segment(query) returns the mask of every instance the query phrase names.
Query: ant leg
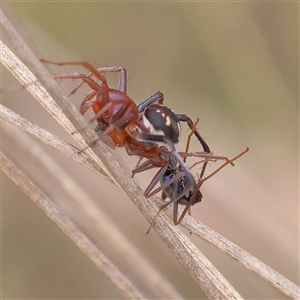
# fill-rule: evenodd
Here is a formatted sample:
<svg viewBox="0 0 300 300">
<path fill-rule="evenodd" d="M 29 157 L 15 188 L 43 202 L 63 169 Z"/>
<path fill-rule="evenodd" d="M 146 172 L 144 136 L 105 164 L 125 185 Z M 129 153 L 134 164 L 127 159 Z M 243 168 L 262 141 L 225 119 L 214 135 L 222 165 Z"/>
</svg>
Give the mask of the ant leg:
<svg viewBox="0 0 300 300">
<path fill-rule="evenodd" d="M 187 169 L 181 157 L 176 150 L 173 143 L 168 137 L 161 135 L 156 135 L 148 133 L 137 133 L 135 137 L 136 139 L 141 141 L 144 142 L 155 142 L 153 143 L 159 142 L 163 143 L 169 146 L 169 148 L 174 157 L 175 157 L 182 167 L 183 169 L 187 171 Z"/>
<path fill-rule="evenodd" d="M 177 222 L 178 206 L 178 201 L 176 201 L 173 205 L 173 224 L 176 225 L 177 225 L 178 222 Z"/>
<path fill-rule="evenodd" d="M 175 202 L 172 200 L 168 201 L 168 202 L 164 204 L 160 207 L 159 208 L 154 218 L 153 218 L 147 231 L 146 234 L 150 234 L 149 233 L 151 230 L 156 221 L 162 210 L 163 210 L 168 206 L 173 203 L 177 203 L 177 201 Z"/>
<path fill-rule="evenodd" d="M 149 194 L 151 191 L 160 180 L 163 175 L 167 169 L 168 165 L 167 164 L 161 168 L 160 169 L 156 174 L 148 186 L 145 190 L 144 192 L 144 196 L 148 198 L 155 194 L 157 192 Z"/>
<path fill-rule="evenodd" d="M 154 168 L 154 167 L 151 162 L 150 159 L 147 159 L 144 163 L 140 164 L 139 164 L 141 159 L 143 158 L 141 156 L 137 165 L 132 171 L 132 178 L 133 178 L 135 174 L 148 170 Z"/>
<path fill-rule="evenodd" d="M 187 157 L 199 157 L 206 158 L 208 160 L 224 160 L 233 166 L 234 166 L 234 164 L 230 159 L 225 156 L 217 155 L 211 154 L 213 153 L 199 152 L 192 152 L 194 153 L 186 152 L 178 152 L 180 156 L 184 158 Z"/>
<path fill-rule="evenodd" d="M 204 164 L 206 162 L 211 161 L 215 162 L 218 160 L 214 159 L 208 159 L 210 158 L 202 160 L 196 162 L 188 168 L 190 169 L 190 170 L 196 166 L 196 165 L 200 164 Z"/>
<path fill-rule="evenodd" d="M 190 216 L 190 210 L 193 204 L 200 202 L 202 198 L 202 195 L 200 191 L 200 188 L 203 182 L 199 181 L 195 187 L 192 197 L 189 200 L 186 206 L 182 212 L 178 220 L 177 219 L 177 210 L 176 212 L 176 216 L 174 213 L 173 217 L 174 223 L 175 225 L 179 225 L 188 211 Z M 200 194 L 200 201 L 195 199 L 197 195 L 197 190 Z M 177 206 L 176 208 L 174 203 L 174 209 L 178 210 L 178 203 L 177 204 L 176 202 Z"/>
<path fill-rule="evenodd" d="M 155 103 L 163 104 L 163 99 L 164 97 L 162 93 L 160 92 L 158 92 L 148 98 L 142 102 L 137 106 L 138 110 L 140 113 L 144 111 L 145 109 L 146 108 L 152 104 Z"/>
<path fill-rule="evenodd" d="M 178 180 L 185 175 L 187 175 L 182 171 L 178 173 L 172 178 L 166 182 L 162 184 L 156 189 L 154 191 L 150 192 L 152 190 L 150 189 L 146 196 L 147 197 L 151 197 L 157 193 L 163 190 L 167 187 L 173 183 L 175 183 L 176 187 L 176 190 L 174 187 L 173 192 L 172 198 L 174 198 L 176 202 L 176 191 L 178 190 L 177 187 Z M 170 203 L 174 202 L 174 200 L 173 199 Z M 179 195 L 181 199 L 181 197 L 184 195 Z M 146 190 L 150 187 L 148 185 L 148 187 Z M 161 176 L 163 175 L 162 173 Z M 155 185 L 152 187 L 153 188 Z"/>
<path fill-rule="evenodd" d="M 135 171 L 134 173 L 134 171 L 139 169 L 141 165 L 140 164 L 143 158 L 144 157 L 140 156 L 137 163 L 135 167 L 132 171 L 131 179 L 132 178 L 133 178 L 136 173 Z M 150 165 L 151 166 L 153 165 L 151 163 L 150 160 L 145 161 Z M 129 150 L 128 149 L 126 145 L 126 149 L 127 153 L 130 153 L 127 151 L 131 151 Z M 145 170 L 149 170 L 146 168 L 145 166 Z M 144 162 L 142 165 L 143 165 L 146 163 Z M 136 172 L 139 173 L 139 171 Z M 151 167 L 149 167 L 151 168 L 153 167 Z"/>
<path fill-rule="evenodd" d="M 171 203 L 176 201 L 180 199 L 181 198 L 193 188 L 196 184 L 195 180 L 191 173 L 188 170 L 183 161 L 181 157 L 176 150 L 173 143 L 170 139 L 165 136 L 156 135 L 145 133 L 139 133 L 136 135 L 136 139 L 137 139 L 144 142 L 150 141 L 148 142 L 160 142 L 164 143 L 168 145 L 174 158 L 178 161 L 181 166 L 183 170 L 183 175 L 187 176 L 186 177 L 187 183 L 185 190 L 180 194 L 178 196 L 177 194 L 175 199 L 173 199 Z"/>
<path fill-rule="evenodd" d="M 163 183 L 161 180 L 166 172 L 167 168 L 177 169 L 177 165 L 176 167 L 177 162 L 172 158 L 174 157 L 169 157 L 169 160 L 164 162 L 164 165 L 161 167 L 148 186 L 145 191 L 144 194 L 146 197 L 150 197 L 162 190 L 163 190 L 167 187 L 174 182 L 177 186 L 178 179 L 183 176 L 184 176 L 184 172 L 180 172 L 180 171 L 174 176 L 165 182 Z M 150 169 L 154 167 L 150 159 L 148 159 L 141 165 L 137 167 L 132 171 L 133 175 L 140 172 Z M 152 191 L 153 189 L 160 180 L 161 184 L 156 190 Z M 175 191 L 173 188 L 174 193 L 173 198 L 175 198 L 176 197 L 177 187 L 176 185 Z"/>
<path fill-rule="evenodd" d="M 197 118 L 196 122 L 195 122 L 190 134 L 189 134 L 187 139 L 185 152 L 188 152 L 190 144 L 190 141 L 192 136 L 196 130 L 196 127 L 199 122 L 199 118 Z M 186 163 L 187 156 L 183 158 L 183 161 Z"/>
<path fill-rule="evenodd" d="M 195 185 L 195 187 L 192 196 L 185 207 L 180 216 L 178 220 L 177 218 L 178 210 L 178 202 L 175 202 L 173 208 L 173 221 L 175 225 L 176 225 L 180 224 L 187 212 L 191 215 L 191 206 L 198 202 L 202 200 L 202 195 L 200 191 L 200 187 L 202 184 L 202 182 L 200 186 L 199 181 L 196 187 Z M 196 131 L 196 127 L 199 121 L 198 117 L 196 121 L 194 124 L 193 128 L 191 128 L 191 132 L 188 136 L 186 146 L 185 152 L 189 151 L 190 140 L 195 131 Z M 194 163 L 189 169 L 200 163 L 203 163 L 202 172 L 201 170 L 200 178 L 201 180 L 204 175 L 205 170 L 207 166 L 208 160 L 202 160 L 202 161 Z M 200 197 L 200 200 L 195 200 L 196 196 Z M 187 156 L 183 159 L 185 163 L 186 161 Z"/>
<path fill-rule="evenodd" d="M 200 188 L 204 181 L 206 181 L 217 173 L 228 164 L 232 164 L 232 162 L 236 160 L 242 156 L 250 150 L 247 146 L 246 150 L 243 151 L 239 154 L 233 158 L 229 160 L 229 159 L 222 165 L 219 168 L 203 179 L 204 174 L 206 166 L 207 166 L 207 161 L 204 162 L 201 174 L 199 175 L 200 179 L 195 187 L 194 192 L 188 203 L 185 208 L 181 214 L 177 222 L 177 209 L 175 205 L 176 203 L 178 207 L 178 202 L 174 203 L 174 210 L 176 209 L 176 216 L 174 211 L 173 218 L 176 222 L 174 221 L 175 226 L 176 225 L 180 224 L 187 212 L 191 207 L 194 204 L 198 202 L 195 199 L 197 195 L 196 196 L 196 191 L 200 190 Z"/>
<path fill-rule="evenodd" d="M 204 163 L 202 171 L 200 175 L 200 179 L 197 184 L 195 188 L 195 191 L 200 190 L 200 188 L 203 183 L 203 182 L 207 180 L 213 176 L 217 173 L 228 164 L 229 164 L 236 160 L 242 156 L 247 152 L 249 151 L 249 148 L 247 146 L 246 150 L 243 151 L 239 154 L 230 160 L 227 161 L 216 170 L 209 175 L 203 179 L 205 169 L 207 165 L 207 161 L 206 164 Z M 181 215 L 177 222 L 173 224 L 177 225 L 180 224 L 185 215 L 192 205 L 196 203 L 195 199 L 196 197 L 196 192 L 194 192 L 187 205 L 181 214 Z M 176 214 L 176 221 L 177 219 L 177 212 Z M 175 205 L 174 208 L 175 210 Z"/>
<path fill-rule="evenodd" d="M 202 171 L 200 175 L 200 179 L 195 188 L 195 191 L 199 190 L 204 181 L 208 180 L 210 178 L 220 171 L 223 168 L 227 165 L 231 163 L 239 158 L 249 151 L 249 149 L 247 146 L 246 150 L 243 151 L 239 154 L 230 160 L 227 161 L 216 170 L 209 175 L 203 179 L 205 169 L 207 165 L 207 162 L 206 164 L 204 163 Z M 195 202 L 196 193 L 194 192 L 193 196 L 192 196 L 187 205 L 181 214 L 181 215 L 176 224 L 174 223 L 176 225 L 180 224 L 183 218 L 186 214 L 187 212 L 190 208 Z M 177 217 L 177 212 L 176 214 L 176 219 Z M 175 210 L 175 205 L 174 208 Z"/>
<path fill-rule="evenodd" d="M 206 153 L 211 153 L 210 148 L 197 130 L 196 127 L 199 121 L 199 119 L 196 120 L 195 125 L 193 122 L 188 116 L 181 114 L 177 114 L 178 119 L 182 122 L 186 122 L 192 131 L 190 135 L 188 137 L 186 148 L 186 152 L 188 152 L 191 136 L 193 133 L 197 137 Z M 195 203 L 195 200 L 194 200 L 196 196 L 198 191 L 200 192 L 200 188 L 203 182 L 203 180 L 200 185 L 200 182 L 203 177 L 208 164 L 208 160 L 203 161 L 203 165 L 200 176 L 200 180 L 196 187 L 195 186 L 194 192 L 192 196 L 189 200 L 178 221 L 177 220 L 177 211 L 176 214 L 176 224 L 174 223 L 175 225 L 179 225 L 182 220 L 185 215 L 187 215 L 186 214 L 188 210 L 190 215 L 190 210 L 191 206 Z M 230 161 L 226 158 L 225 157 L 227 164 L 230 163 L 233 165 L 232 161 Z M 175 221 L 175 217 L 173 216 L 174 222 Z M 176 203 L 177 205 L 178 207 L 178 203 Z M 175 211 L 175 206 L 174 209 Z"/>
<path fill-rule="evenodd" d="M 178 119 L 182 122 L 186 122 L 190 128 L 193 132 L 200 142 L 203 148 L 205 153 L 211 154 L 209 147 L 205 141 L 195 127 L 197 125 L 198 121 L 198 119 L 194 124 L 192 120 L 187 116 L 182 114 L 177 114 Z M 233 162 L 228 159 L 227 157 L 223 156 L 217 156 L 211 155 L 209 156 L 202 156 L 214 159 L 224 159 L 233 166 L 234 166 Z M 206 168 L 207 163 L 207 162 L 203 164 L 206 164 L 205 166 Z M 187 155 L 187 151 L 186 149 L 186 153 Z M 195 156 L 194 154 L 191 156 Z"/>
<path fill-rule="evenodd" d="M 178 119 L 182 122 L 186 122 L 197 138 L 200 142 L 205 152 L 210 153 L 211 153 L 209 146 L 207 144 L 195 127 L 195 126 L 192 120 L 187 116 L 183 114 L 177 114 Z"/>
<path fill-rule="evenodd" d="M 246 149 L 230 160 L 227 161 L 209 175 L 203 179 L 200 177 L 201 178 L 200 183 L 201 181 L 201 184 L 205 181 L 212 177 L 213 176 L 226 166 L 226 165 L 231 164 L 231 163 L 239 158 L 249 151 L 249 147 L 246 148 Z"/>
</svg>

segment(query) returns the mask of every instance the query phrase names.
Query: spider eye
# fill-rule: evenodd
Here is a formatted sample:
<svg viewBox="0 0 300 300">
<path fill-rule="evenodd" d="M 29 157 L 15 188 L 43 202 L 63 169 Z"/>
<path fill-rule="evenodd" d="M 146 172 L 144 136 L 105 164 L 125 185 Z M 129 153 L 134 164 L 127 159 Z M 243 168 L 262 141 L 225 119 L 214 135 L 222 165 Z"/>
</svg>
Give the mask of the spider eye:
<svg viewBox="0 0 300 300">
<path fill-rule="evenodd" d="M 146 127 L 150 130 L 150 133 L 157 135 L 162 135 L 166 136 L 171 139 L 174 144 L 178 143 L 180 135 L 180 123 L 176 114 L 172 110 L 165 106 L 157 104 L 153 104 L 145 109 L 143 116 L 143 122 Z"/>
</svg>

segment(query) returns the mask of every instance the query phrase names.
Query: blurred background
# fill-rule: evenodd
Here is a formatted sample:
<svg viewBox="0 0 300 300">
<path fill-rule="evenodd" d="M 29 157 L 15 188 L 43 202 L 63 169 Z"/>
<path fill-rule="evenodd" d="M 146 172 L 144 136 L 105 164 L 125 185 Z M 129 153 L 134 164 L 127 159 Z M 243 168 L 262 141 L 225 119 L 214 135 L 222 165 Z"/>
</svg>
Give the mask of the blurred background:
<svg viewBox="0 0 300 300">
<path fill-rule="evenodd" d="M 143 3 L 109 2 L 16 2 L 8 4 L 15 22 L 38 57 L 56 61 L 87 61 L 96 67 L 122 65 L 128 70 L 128 95 L 138 103 L 158 91 L 164 92 L 166 105 L 178 113 L 185 113 L 193 119 L 200 118 L 199 130 L 214 153 L 233 157 L 249 146 L 250 151 L 232 167 L 227 167 L 202 186 L 203 202 L 194 207 L 192 213 L 195 218 L 232 241 L 295 283 L 299 284 L 299 3 L 288 2 L 232 2 L 228 3 L 216 2 L 147 2 Z M 2 250 L 3 298 L 16 299 L 34 298 L 77 299 L 114 299 L 123 297 L 95 267 L 6 176 L 2 176 Z M 145 236 L 148 224 L 122 191 L 48 147 L 41 145 L 115 221 L 124 235 L 161 271 L 186 299 L 205 299 L 205 296 L 153 231 Z M 86 220 L 82 219 L 71 202 L 64 198 L 56 179 L 40 174 L 39 166 L 25 156 L 10 140 L 3 136 L 2 151 L 27 173 L 64 212 L 79 223 L 81 227 L 104 252 L 117 256 L 122 269 L 122 257 L 113 252 L 114 245 L 103 244 L 101 238 Z M 283 299 L 288 298 L 222 253 L 193 235 L 192 240 L 245 299 Z M 2 94 L 3 104 L 69 142 L 75 143 L 35 100 L 24 90 Z M 136 164 L 136 158 L 128 158 L 123 148 L 114 152 L 129 174 Z M 6 70 L 2 68 L 2 88 L 18 87 L 19 85 Z M 146 172 L 134 178 L 143 188 L 147 187 L 154 173 Z M 82 90 L 70 99 L 78 108 L 86 91 Z M 178 149 L 184 149 L 188 130 L 183 126 L 183 137 Z M 54 74 L 79 69 L 51 67 Z M 117 83 L 117 73 L 108 76 L 112 87 Z M 200 151 L 199 144 L 192 142 L 191 151 Z M 71 91 L 76 83 L 69 80 L 67 90 Z M 213 171 L 217 164 L 211 164 L 209 171 Z M 124 267 L 123 272 L 132 272 Z"/>
</svg>

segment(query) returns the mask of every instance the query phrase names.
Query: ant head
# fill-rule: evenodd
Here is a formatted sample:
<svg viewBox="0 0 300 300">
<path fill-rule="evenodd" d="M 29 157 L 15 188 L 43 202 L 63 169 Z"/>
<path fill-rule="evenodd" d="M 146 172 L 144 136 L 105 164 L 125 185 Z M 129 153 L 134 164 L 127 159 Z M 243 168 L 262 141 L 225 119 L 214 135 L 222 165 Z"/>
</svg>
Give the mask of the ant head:
<svg viewBox="0 0 300 300">
<path fill-rule="evenodd" d="M 149 106 L 144 110 L 143 117 L 143 122 L 145 126 L 149 129 L 151 134 L 155 135 L 159 135 L 168 137 L 174 144 L 178 143 L 180 135 L 180 129 L 181 131 L 180 123 L 176 114 L 172 110 L 167 107 L 163 105 L 158 104 L 154 104 Z"/>
</svg>

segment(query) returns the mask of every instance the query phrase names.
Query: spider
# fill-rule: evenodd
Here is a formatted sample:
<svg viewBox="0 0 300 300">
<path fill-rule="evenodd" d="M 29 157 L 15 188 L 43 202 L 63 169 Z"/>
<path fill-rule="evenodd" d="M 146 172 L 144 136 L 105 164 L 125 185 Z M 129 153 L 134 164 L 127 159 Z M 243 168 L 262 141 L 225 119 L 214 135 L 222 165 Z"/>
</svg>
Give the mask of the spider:
<svg viewBox="0 0 300 300">
<path fill-rule="evenodd" d="M 85 114 L 89 108 L 93 109 L 95 115 L 90 121 L 90 123 L 96 120 L 98 124 L 96 130 L 100 135 L 99 140 L 104 136 L 110 136 L 112 146 L 121 147 L 125 146 L 128 155 L 136 155 L 148 159 L 150 167 L 161 167 L 162 169 L 172 165 L 178 163 L 180 172 L 176 179 L 184 176 L 184 189 L 175 195 L 172 201 L 176 201 L 182 198 L 196 186 L 196 181 L 185 165 L 184 161 L 174 147 L 178 143 L 180 134 L 180 122 L 186 122 L 200 142 L 206 154 L 211 156 L 210 149 L 197 130 L 193 130 L 194 124 L 190 118 L 183 114 L 176 114 L 169 108 L 163 104 L 163 94 L 159 91 L 138 105 L 127 95 L 127 71 L 122 67 L 118 66 L 101 68 L 97 69 L 87 62 L 65 62 L 59 63 L 41 59 L 42 62 L 61 66 L 70 65 L 79 65 L 84 67 L 91 72 L 87 75 L 80 73 L 66 73 L 52 76 L 56 79 L 81 79 L 83 82 L 72 91 L 71 94 L 75 93 L 81 84 L 86 83 L 91 89 L 82 102 L 80 109 L 81 114 Z M 118 72 L 120 75 L 118 89 L 109 88 L 104 72 Z M 92 74 L 101 81 L 101 85 L 91 78 Z M 159 146 L 161 144 L 165 145 L 163 147 Z"/>
<path fill-rule="evenodd" d="M 162 209 L 174 202 L 173 221 L 175 225 L 180 223 L 190 206 L 201 201 L 202 197 L 200 190 L 201 185 L 206 178 L 202 180 L 208 159 L 226 159 L 226 164 L 234 162 L 223 156 L 213 156 L 209 147 L 197 130 L 192 120 L 184 114 L 176 114 L 169 108 L 163 104 L 163 94 L 159 91 L 138 105 L 127 95 L 127 71 L 122 67 L 118 66 L 95 69 L 92 65 L 86 62 L 70 62 L 58 63 L 45 60 L 40 61 L 57 65 L 81 65 L 91 72 L 87 75 L 80 73 L 66 73 L 52 76 L 56 79 L 81 79 L 82 83 L 71 92 L 73 95 L 84 82 L 92 89 L 81 103 L 80 111 L 83 115 L 91 107 L 96 115 L 89 122 L 97 121 L 96 131 L 101 138 L 109 136 L 110 140 L 109 147 L 125 147 L 128 155 L 135 155 L 148 159 L 145 163 L 133 170 L 133 174 L 155 167 L 160 167 L 160 169 L 144 192 L 146 197 L 150 197 L 159 191 L 163 190 L 163 199 L 168 198 L 172 199 L 161 207 L 150 226 L 149 231 Z M 179 142 L 180 128 L 180 122 L 186 122 L 192 131 L 189 137 L 194 134 L 200 142 L 204 151 L 198 155 L 206 158 L 198 184 L 185 165 L 185 157 L 183 160 L 181 155 L 186 156 L 191 155 L 186 151 L 180 155 L 176 150 L 174 145 Z M 107 72 L 120 72 L 118 89 L 109 88 L 106 78 L 102 73 Z M 178 221 L 177 219 L 178 204 L 187 205 Z M 91 78 L 92 74 L 101 81 L 101 85 Z M 159 181 L 161 185 L 157 190 L 151 191 Z"/>
</svg>

